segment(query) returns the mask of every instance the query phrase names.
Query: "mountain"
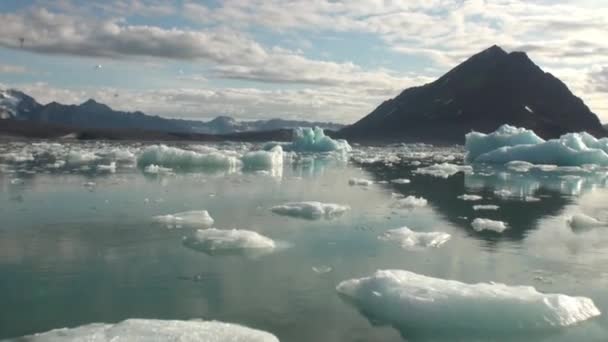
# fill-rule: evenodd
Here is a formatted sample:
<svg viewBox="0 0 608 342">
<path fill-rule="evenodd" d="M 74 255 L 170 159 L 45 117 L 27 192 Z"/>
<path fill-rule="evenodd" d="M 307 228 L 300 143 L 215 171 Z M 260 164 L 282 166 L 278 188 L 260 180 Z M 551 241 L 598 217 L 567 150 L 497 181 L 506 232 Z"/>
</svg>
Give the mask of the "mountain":
<svg viewBox="0 0 608 342">
<path fill-rule="evenodd" d="M 504 123 L 532 129 L 541 137 L 552 138 L 568 132 L 586 131 L 597 136 L 606 135 L 597 116 L 557 78 L 537 67 L 524 52 L 506 52 L 498 46 L 492 46 L 468 59 L 432 83 L 404 90 L 400 95 L 383 103 L 364 118 L 338 132 L 339 137 L 356 140 L 402 140 L 426 142 L 463 143 L 465 134 L 472 130 L 490 133 Z"/>
<path fill-rule="evenodd" d="M 0 119 L 7 119 L 32 121 L 37 123 L 84 129 L 112 129 L 125 130 L 132 129 L 161 132 L 195 134 L 225 134 L 289 129 L 301 126 L 318 126 L 326 129 L 337 130 L 343 127 L 343 125 L 323 122 L 313 122 L 277 119 L 250 121 L 239 121 L 227 116 L 220 116 L 208 122 L 192 120 L 170 119 L 157 116 L 150 116 L 138 111 L 134 112 L 116 111 L 106 105 L 90 99 L 79 105 L 66 105 L 54 102 L 44 105 L 38 103 L 35 99 L 20 91 L 11 89 L 7 90 L 0 90 Z"/>
</svg>

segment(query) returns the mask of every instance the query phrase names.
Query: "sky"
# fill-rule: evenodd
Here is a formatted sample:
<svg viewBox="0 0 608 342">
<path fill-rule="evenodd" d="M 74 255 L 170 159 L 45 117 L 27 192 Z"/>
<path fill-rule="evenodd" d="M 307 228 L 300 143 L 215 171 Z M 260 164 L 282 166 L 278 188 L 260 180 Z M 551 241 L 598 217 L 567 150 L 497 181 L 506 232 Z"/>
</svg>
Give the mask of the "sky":
<svg viewBox="0 0 608 342">
<path fill-rule="evenodd" d="M 300 119 L 351 123 L 366 115 L 382 102 L 409 87 L 431 82 L 473 54 L 496 44 L 508 51 L 524 51 L 541 67 L 559 78 L 597 114 L 604 123 L 608 121 L 608 1 L 604 0 L 217 0 L 196 1 L 192 0 L 0 0 L 0 87 L 21 89 L 43 103 L 54 101 L 75 104 L 93 98 L 114 108 L 178 118 L 208 119 L 222 114 L 245 120 L 268 118 Z"/>
</svg>

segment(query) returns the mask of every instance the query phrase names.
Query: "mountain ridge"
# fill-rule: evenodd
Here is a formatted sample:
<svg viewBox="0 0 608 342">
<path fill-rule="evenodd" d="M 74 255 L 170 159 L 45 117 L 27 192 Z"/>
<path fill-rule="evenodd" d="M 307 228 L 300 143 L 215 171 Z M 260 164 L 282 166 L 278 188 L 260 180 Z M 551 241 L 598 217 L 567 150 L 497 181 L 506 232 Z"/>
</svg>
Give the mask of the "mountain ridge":
<svg viewBox="0 0 608 342">
<path fill-rule="evenodd" d="M 532 129 L 543 138 L 554 138 L 568 132 L 586 131 L 596 136 L 605 136 L 605 131 L 596 115 L 557 78 L 539 67 L 523 52 L 508 52 L 495 45 L 472 56 L 433 82 L 405 89 L 396 97 L 385 101 L 369 114 L 355 123 L 340 130 L 337 135 L 352 140 L 408 140 L 420 142 L 434 142 L 463 143 L 465 134 L 472 130 L 487 132 L 493 131 L 504 123 Z"/>
</svg>

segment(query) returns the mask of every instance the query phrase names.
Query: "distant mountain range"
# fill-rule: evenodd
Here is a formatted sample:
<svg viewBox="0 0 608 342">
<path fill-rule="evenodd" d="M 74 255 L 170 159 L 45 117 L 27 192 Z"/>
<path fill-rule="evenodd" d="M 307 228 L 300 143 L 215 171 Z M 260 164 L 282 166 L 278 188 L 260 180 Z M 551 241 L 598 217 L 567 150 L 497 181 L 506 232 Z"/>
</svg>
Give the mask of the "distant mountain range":
<svg viewBox="0 0 608 342">
<path fill-rule="evenodd" d="M 558 79 L 535 65 L 524 52 L 508 52 L 497 46 L 492 46 L 468 59 L 432 83 L 404 90 L 400 95 L 384 102 L 367 116 L 338 132 L 339 136 L 354 140 L 401 140 L 429 142 L 463 143 L 465 134 L 472 130 L 483 132 L 493 131 L 504 123 L 532 129 L 543 138 L 553 138 L 568 132 L 586 131 L 596 136 L 605 136 L 606 132 L 595 114 Z"/>
<path fill-rule="evenodd" d="M 147 115 L 139 111 L 133 112 L 116 111 L 106 105 L 90 99 L 79 105 L 66 105 L 55 102 L 43 105 L 30 96 L 18 90 L 8 89 L 10 90 L 0 90 L 0 119 L 9 119 L 23 121 L 31 121 L 40 124 L 47 124 L 84 129 L 109 130 L 127 130 L 132 129 L 157 132 L 192 134 L 211 134 L 220 135 L 244 132 L 272 131 L 303 126 L 316 126 L 331 130 L 339 130 L 345 125 L 323 122 L 313 122 L 277 119 L 250 121 L 239 121 L 227 116 L 219 116 L 207 122 L 203 121 L 172 119 L 155 116 Z"/>
</svg>

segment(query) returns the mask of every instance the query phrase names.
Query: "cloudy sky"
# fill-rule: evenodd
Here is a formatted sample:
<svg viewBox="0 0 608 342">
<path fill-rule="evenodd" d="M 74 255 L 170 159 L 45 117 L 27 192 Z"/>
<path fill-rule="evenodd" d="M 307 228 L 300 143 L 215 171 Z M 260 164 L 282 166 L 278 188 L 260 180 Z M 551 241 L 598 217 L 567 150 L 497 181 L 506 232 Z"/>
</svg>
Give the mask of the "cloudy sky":
<svg viewBox="0 0 608 342">
<path fill-rule="evenodd" d="M 540 66 L 560 78 L 598 114 L 603 122 L 608 122 L 608 0 L 242 0 L 204 1 L 182 0 L 1 0 L 0 5 L 0 86 L 23 89 L 42 102 L 80 103 L 91 97 L 119 109 L 143 111 L 164 116 L 205 119 L 222 114 L 244 119 L 279 117 L 309 119 L 350 123 L 365 115 L 385 99 L 393 97 L 405 88 L 431 81 L 471 55 L 497 43 L 508 51 L 523 50 Z"/>
</svg>

